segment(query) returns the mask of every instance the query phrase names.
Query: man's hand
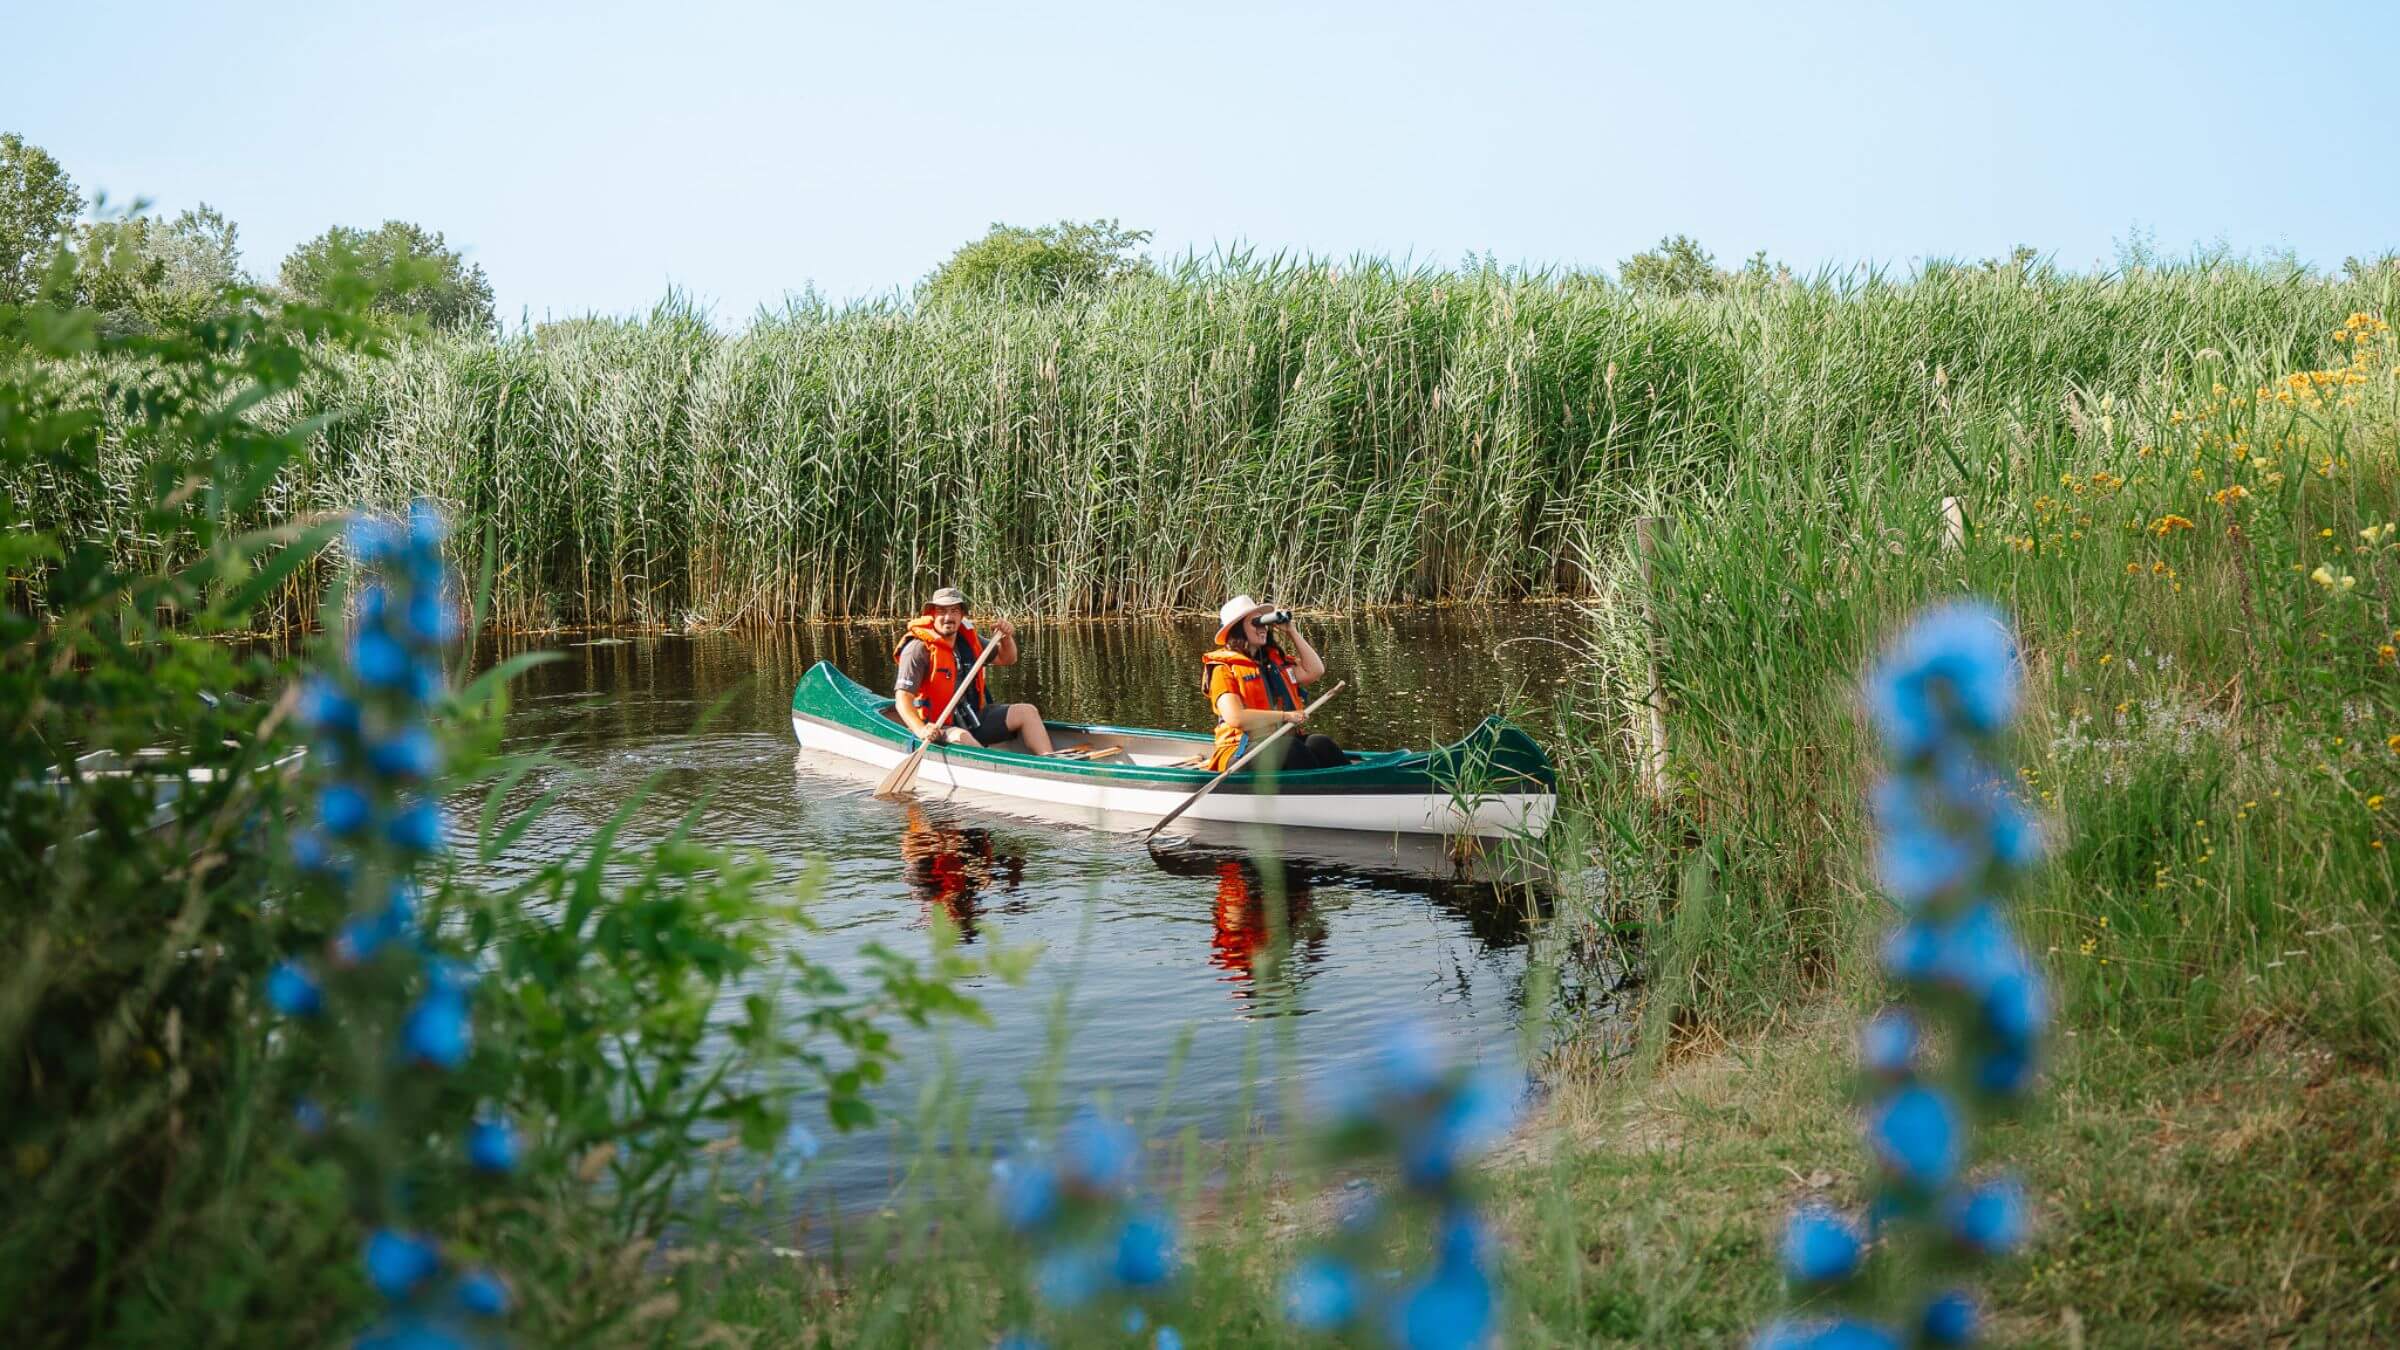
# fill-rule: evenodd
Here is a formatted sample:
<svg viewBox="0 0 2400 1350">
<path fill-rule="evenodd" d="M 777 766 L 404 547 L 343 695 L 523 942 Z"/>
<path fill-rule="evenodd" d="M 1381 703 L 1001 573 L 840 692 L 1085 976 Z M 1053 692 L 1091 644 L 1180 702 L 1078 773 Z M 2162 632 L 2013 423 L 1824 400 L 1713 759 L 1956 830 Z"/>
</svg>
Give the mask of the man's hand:
<svg viewBox="0 0 2400 1350">
<path fill-rule="evenodd" d="M 1014 635 L 1013 625 L 1006 618 L 996 617 L 990 621 L 990 632 L 994 641 L 1006 641 L 1012 639 Z"/>
</svg>

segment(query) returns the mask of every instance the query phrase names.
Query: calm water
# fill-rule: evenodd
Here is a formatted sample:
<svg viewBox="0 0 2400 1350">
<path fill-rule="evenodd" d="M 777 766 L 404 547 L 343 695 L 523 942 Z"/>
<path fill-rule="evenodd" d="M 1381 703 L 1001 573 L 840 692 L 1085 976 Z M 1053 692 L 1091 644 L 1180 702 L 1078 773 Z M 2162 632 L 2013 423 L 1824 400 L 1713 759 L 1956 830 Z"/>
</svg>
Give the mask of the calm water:
<svg viewBox="0 0 2400 1350">
<path fill-rule="evenodd" d="M 1024 985 L 990 981 L 973 990 L 994 1023 L 930 1034 L 898 1027 L 907 1056 L 878 1099 L 906 1112 L 935 1061 L 946 1057 L 973 1097 L 978 1136 L 1007 1141 L 1024 1133 L 1029 1084 L 1053 1057 L 1056 1000 L 1067 991 L 1069 1038 L 1056 1089 L 1066 1102 L 1099 1095 L 1160 1119 L 1166 1136 L 1190 1124 L 1217 1133 L 1257 1076 L 1296 1075 L 1303 1090 L 1365 1053 L 1394 1022 L 1420 1019 L 1472 1057 L 1515 1055 L 1528 987 L 1528 938 L 1545 895 L 1502 876 L 1460 874 L 1435 843 L 1343 836 L 1207 837 L 1153 851 L 1139 837 L 1025 814 L 1034 808 L 931 788 L 909 803 L 874 800 L 875 770 L 798 750 L 788 723 L 789 693 L 802 670 L 824 658 L 872 687 L 889 687 L 896 624 L 689 638 L 556 640 L 565 657 L 521 681 L 509 730 L 515 748 L 554 744 L 562 774 L 589 774 L 512 853 L 511 869 L 571 852 L 647 781 L 654 794 L 631 833 L 654 833 L 703 802 L 697 835 L 711 845 L 759 849 L 795 879 L 811 863 L 826 869 L 808 954 L 844 974 L 861 971 L 866 943 L 924 954 L 930 914 L 945 910 L 972 943 L 1040 944 L 1045 953 Z M 1541 737 L 1565 652 L 1540 640 L 1572 611 L 1533 609 L 1366 619 L 1310 632 L 1347 694 L 1317 725 L 1348 745 L 1369 748 L 1446 741 L 1508 702 Z M 1037 701 L 1050 718 L 1196 728 L 1206 725 L 1196 662 L 1213 626 L 1121 622 L 1031 625 L 1019 631 L 1025 660 L 994 675 L 993 698 Z M 815 1117 L 826 1150 L 807 1173 L 812 1202 L 851 1209 L 881 1202 L 899 1165 L 888 1130 L 835 1139 Z M 1290 906 L 1288 926 L 1269 921 L 1275 892 Z M 1260 1060 L 1263 1035 L 1285 1047 Z"/>
</svg>

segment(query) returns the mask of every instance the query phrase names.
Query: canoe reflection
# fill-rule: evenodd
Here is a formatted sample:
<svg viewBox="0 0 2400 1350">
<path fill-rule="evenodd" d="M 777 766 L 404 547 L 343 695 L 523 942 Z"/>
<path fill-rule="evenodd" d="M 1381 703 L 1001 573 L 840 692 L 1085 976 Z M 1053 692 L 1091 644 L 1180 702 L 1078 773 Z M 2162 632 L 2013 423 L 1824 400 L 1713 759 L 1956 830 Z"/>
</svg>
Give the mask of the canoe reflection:
<svg viewBox="0 0 2400 1350">
<path fill-rule="evenodd" d="M 986 907 L 982 897 L 993 888 L 1013 897 L 1021 887 L 1025 871 L 1025 855 L 1006 847 L 989 829 L 961 825 L 928 812 L 921 804 L 910 802 L 899 844 L 906 879 L 912 893 L 929 912 L 936 905 L 946 912 L 965 943 L 975 940 L 978 919 Z M 999 913 L 1023 913 L 1028 907 L 1023 899 L 1013 899 L 998 905 Z"/>
<path fill-rule="evenodd" d="M 1549 898 L 1538 886 L 1458 873 L 1447 866 L 1408 866 L 1411 860 L 1390 855 L 1383 844 L 1360 840 L 1351 844 L 1352 856 L 1328 859 L 1325 839 L 1285 832 L 1266 849 L 1188 839 L 1149 851 L 1150 861 L 1164 874 L 1214 882 L 1210 964 L 1224 971 L 1239 998 L 1255 997 L 1259 983 L 1296 985 L 1325 960 L 1329 915 L 1342 909 L 1346 895 L 1363 890 L 1417 894 L 1462 921 L 1465 928 L 1487 950 L 1504 950 L 1525 944 L 1532 915 L 1548 910 Z M 1282 848 L 1315 850 L 1317 856 Z"/>
</svg>

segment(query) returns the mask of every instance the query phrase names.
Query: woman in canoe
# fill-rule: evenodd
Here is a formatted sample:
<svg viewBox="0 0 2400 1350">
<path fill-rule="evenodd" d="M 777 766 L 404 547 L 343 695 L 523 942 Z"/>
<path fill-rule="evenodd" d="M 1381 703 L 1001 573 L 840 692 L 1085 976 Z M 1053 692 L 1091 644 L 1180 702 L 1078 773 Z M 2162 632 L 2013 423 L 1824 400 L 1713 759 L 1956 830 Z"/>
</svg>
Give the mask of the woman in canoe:
<svg viewBox="0 0 2400 1350">
<path fill-rule="evenodd" d="M 1206 768 L 1222 772 L 1282 724 L 1307 722 L 1306 685 L 1324 676 L 1324 662 L 1284 613 L 1242 594 L 1222 606 L 1216 648 L 1203 657 L 1204 692 L 1217 718 L 1214 747 Z M 1252 771 L 1296 772 L 1347 764 L 1350 759 L 1329 736 L 1296 730 L 1277 739 L 1274 746 L 1247 767 Z"/>
</svg>

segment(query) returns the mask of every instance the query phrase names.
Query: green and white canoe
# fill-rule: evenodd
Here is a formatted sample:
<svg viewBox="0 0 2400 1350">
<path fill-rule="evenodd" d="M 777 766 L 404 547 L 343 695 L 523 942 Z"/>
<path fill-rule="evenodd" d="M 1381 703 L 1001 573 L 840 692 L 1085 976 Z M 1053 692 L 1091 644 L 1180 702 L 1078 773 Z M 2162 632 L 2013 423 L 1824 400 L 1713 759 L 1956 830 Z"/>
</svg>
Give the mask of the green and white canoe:
<svg viewBox="0 0 2400 1350">
<path fill-rule="evenodd" d="M 1461 740 L 1429 750 L 1354 751 L 1351 765 L 1302 772 L 1234 774 L 1180 818 L 1385 833 L 1468 834 L 1489 837 L 1544 832 L 1555 805 L 1555 771 L 1544 751 L 1522 729 L 1489 717 Z M 924 757 L 916 781 L 1123 817 L 1154 819 L 1165 815 L 1216 775 L 1187 765 L 1211 751 L 1211 737 L 1198 733 L 1047 721 L 1058 756 L 1036 757 L 1015 748 L 986 749 L 936 745 Z M 867 689 L 820 661 L 801 677 L 792 700 L 792 725 L 801 746 L 882 769 L 896 765 L 914 745 L 886 695 Z"/>
</svg>

